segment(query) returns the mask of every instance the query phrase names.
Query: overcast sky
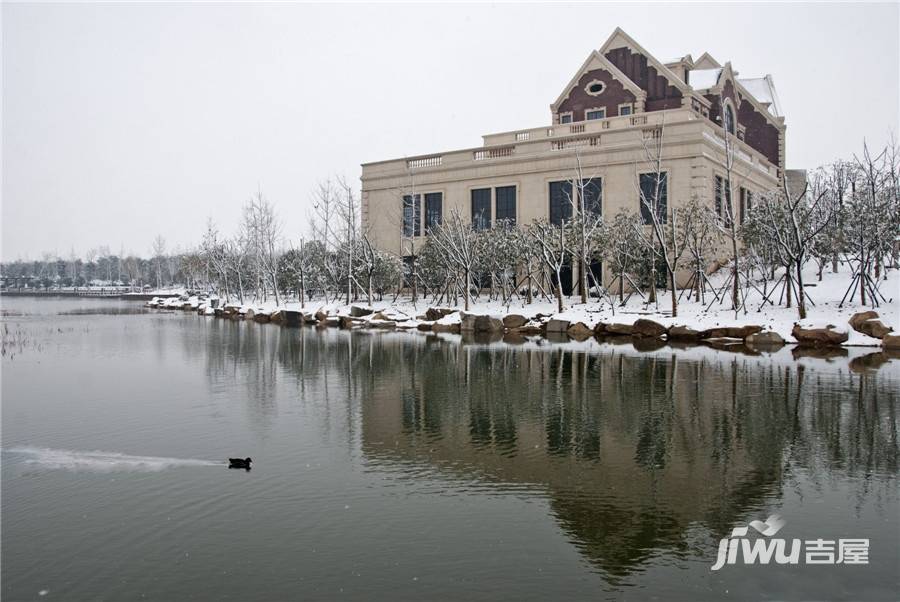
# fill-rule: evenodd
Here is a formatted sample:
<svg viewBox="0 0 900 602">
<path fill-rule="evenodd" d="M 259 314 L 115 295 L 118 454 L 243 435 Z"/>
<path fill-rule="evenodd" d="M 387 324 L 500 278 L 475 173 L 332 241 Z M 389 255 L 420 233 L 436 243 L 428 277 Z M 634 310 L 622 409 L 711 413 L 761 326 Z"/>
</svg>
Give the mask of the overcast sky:
<svg viewBox="0 0 900 602">
<path fill-rule="evenodd" d="M 723 63 L 729 59 L 742 76 L 773 74 L 787 120 L 787 167 L 812 167 L 858 151 L 864 138 L 878 146 L 898 127 L 898 4 L 677 4 L 367 5 L 65 4 L 2 4 L 2 258 L 36 258 L 46 251 L 66 255 L 102 245 L 148 255 L 153 238 L 161 233 L 172 247 L 196 244 L 210 215 L 226 233 L 236 226 L 242 205 L 258 187 L 276 204 L 290 238 L 304 234 L 311 191 L 318 180 L 340 173 L 358 184 L 359 163 L 480 145 L 482 134 L 549 124 L 549 107 L 591 50 L 599 47 L 618 25 L 660 59 L 708 51 Z"/>
</svg>

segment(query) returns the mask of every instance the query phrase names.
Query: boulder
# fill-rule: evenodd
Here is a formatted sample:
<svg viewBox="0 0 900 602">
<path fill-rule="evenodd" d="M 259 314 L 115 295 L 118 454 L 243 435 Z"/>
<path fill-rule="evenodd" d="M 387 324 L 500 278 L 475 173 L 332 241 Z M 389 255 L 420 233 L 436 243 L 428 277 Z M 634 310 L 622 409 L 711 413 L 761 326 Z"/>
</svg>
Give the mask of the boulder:
<svg viewBox="0 0 900 602">
<path fill-rule="evenodd" d="M 701 339 L 712 338 L 730 338 L 743 339 L 752 334 L 760 332 L 764 329 L 757 325 L 747 325 L 738 327 L 715 327 L 701 331 Z"/>
<path fill-rule="evenodd" d="M 416 326 L 417 330 L 430 332 L 433 330 L 433 326 L 434 326 L 432 322 L 421 322 Z"/>
<path fill-rule="evenodd" d="M 371 308 L 360 306 L 354 305 L 350 307 L 350 316 L 357 318 L 365 316 L 372 314 L 375 311 Z"/>
<path fill-rule="evenodd" d="M 666 327 L 654 321 L 647 319 L 639 318 L 632 324 L 632 336 L 636 337 L 659 338 L 666 333 Z"/>
<path fill-rule="evenodd" d="M 610 335 L 621 336 L 630 336 L 633 332 L 633 326 L 629 324 L 623 324 L 611 323 L 606 325 L 605 329 L 604 334 Z"/>
<path fill-rule="evenodd" d="M 847 341 L 849 337 L 848 333 L 836 330 L 832 324 L 824 328 L 803 328 L 799 324 L 795 324 L 791 333 L 801 346 L 811 346 L 815 347 L 828 346 L 838 346 Z"/>
<path fill-rule="evenodd" d="M 281 314 L 282 316 L 282 325 L 289 327 L 299 327 L 304 321 L 303 315 L 300 311 L 282 310 Z"/>
<path fill-rule="evenodd" d="M 436 322 L 432 325 L 431 329 L 433 332 L 440 333 L 440 332 L 447 333 L 459 334 L 461 331 L 461 323 L 444 324 Z"/>
<path fill-rule="evenodd" d="M 315 312 L 314 316 L 316 321 L 320 323 L 324 323 L 328 316 L 328 314 L 322 309 L 320 309 Z"/>
<path fill-rule="evenodd" d="M 700 340 L 701 336 L 701 332 L 697 330 L 684 326 L 677 325 L 671 327 L 667 332 L 667 336 L 669 340 L 680 341 L 691 341 L 695 342 Z"/>
<path fill-rule="evenodd" d="M 784 339 L 777 333 L 773 331 L 767 331 L 752 334 L 747 336 L 744 340 L 745 343 L 753 347 L 779 347 L 784 345 L 785 343 Z"/>
<path fill-rule="evenodd" d="M 361 325 L 359 320 L 351 316 L 340 316 L 339 319 L 340 328 L 345 329 L 350 329 L 356 326 Z"/>
<path fill-rule="evenodd" d="M 247 319 L 253 319 L 256 314 L 256 311 L 252 308 L 250 308 L 246 310 L 245 314 L 244 314 Z"/>
<path fill-rule="evenodd" d="M 900 335 L 885 335 L 882 339 L 882 345 L 884 349 L 889 350 L 900 350 Z"/>
<path fill-rule="evenodd" d="M 475 323 L 475 332 L 502 332 L 504 329 L 502 321 L 493 317 L 485 315 L 476 316 Z"/>
<path fill-rule="evenodd" d="M 515 328 L 519 328 L 525 325 L 528 321 L 524 316 L 516 314 L 509 314 L 504 317 L 502 321 L 505 328 L 511 329 Z"/>
<path fill-rule="evenodd" d="M 528 336 L 539 335 L 543 333 L 542 328 L 540 324 L 533 322 L 529 322 L 522 326 L 508 330 L 511 332 L 524 336 Z"/>
<path fill-rule="evenodd" d="M 555 333 L 559 334 L 567 332 L 570 324 L 567 320 L 552 319 L 547 321 L 545 325 L 545 332 L 549 334 L 550 333 Z"/>
<path fill-rule="evenodd" d="M 566 332 L 571 337 L 580 341 L 590 338 L 593 334 L 593 330 L 582 322 L 577 322 L 571 325 L 570 325 Z"/>
<path fill-rule="evenodd" d="M 284 314 L 282 310 L 276 310 L 270 315 L 270 319 L 272 323 L 282 324 L 284 321 Z"/>
<path fill-rule="evenodd" d="M 466 332 L 473 332 L 475 329 L 475 321 L 476 317 L 474 314 L 470 314 L 460 311 L 460 327 L 461 331 Z"/>
<path fill-rule="evenodd" d="M 876 311 L 868 310 L 869 311 L 859 312 L 852 315 L 848 322 L 853 329 L 862 332 L 859 327 L 865 321 L 879 318 L 879 315 Z"/>
<path fill-rule="evenodd" d="M 270 320 L 270 315 L 265 313 L 256 313 L 252 318 L 255 322 L 260 323 L 268 323 Z"/>
<path fill-rule="evenodd" d="M 893 331 L 893 329 L 884 325 L 879 319 L 870 319 L 860 323 L 855 329 L 860 332 L 874 338 L 881 339 L 886 335 Z"/>
<path fill-rule="evenodd" d="M 598 336 L 606 336 L 606 329 L 607 325 L 599 321 L 594 328 L 594 334 Z"/>
<path fill-rule="evenodd" d="M 432 321 L 436 321 L 448 315 L 457 311 L 456 309 L 446 308 L 429 308 L 425 314 L 425 320 Z"/>
<path fill-rule="evenodd" d="M 385 329 L 392 330 L 396 328 L 396 322 L 391 320 L 383 320 L 379 321 L 372 321 L 369 323 L 370 327 L 378 329 Z"/>
</svg>

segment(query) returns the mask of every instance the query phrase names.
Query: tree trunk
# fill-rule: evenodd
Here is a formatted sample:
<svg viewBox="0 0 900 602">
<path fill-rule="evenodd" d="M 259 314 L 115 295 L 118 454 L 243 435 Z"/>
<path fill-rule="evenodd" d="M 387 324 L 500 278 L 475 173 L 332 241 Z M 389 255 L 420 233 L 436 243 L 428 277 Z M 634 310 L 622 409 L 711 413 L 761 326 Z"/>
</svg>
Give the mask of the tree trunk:
<svg viewBox="0 0 900 602">
<path fill-rule="evenodd" d="M 464 305 L 465 311 L 469 311 L 470 305 L 471 276 L 470 268 L 465 268 L 465 280 L 464 284 L 465 288 L 464 295 Z"/>
<path fill-rule="evenodd" d="M 804 290 L 802 272 L 802 261 L 796 262 L 797 282 L 798 309 L 799 317 L 802 321 L 807 318 L 806 310 L 805 295 Z"/>
<path fill-rule="evenodd" d="M 675 275 L 673 271 L 670 271 L 670 279 L 671 299 L 672 313 L 672 317 L 677 317 L 677 296 L 675 282 Z"/>
</svg>

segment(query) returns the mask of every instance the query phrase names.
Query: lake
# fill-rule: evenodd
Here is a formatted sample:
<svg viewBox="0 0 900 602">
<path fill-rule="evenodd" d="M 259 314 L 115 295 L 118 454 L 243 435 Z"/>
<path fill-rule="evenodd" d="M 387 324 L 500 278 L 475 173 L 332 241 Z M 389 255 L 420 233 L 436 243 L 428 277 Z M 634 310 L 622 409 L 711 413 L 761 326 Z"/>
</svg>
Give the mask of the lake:
<svg viewBox="0 0 900 602">
<path fill-rule="evenodd" d="M 796 357 L 789 347 L 773 354 L 743 355 L 701 347 L 641 349 L 625 343 L 486 343 L 418 333 L 293 329 L 143 309 L 135 302 L 92 299 L 2 298 L 2 600 L 34 600 L 539 600 L 896 599 L 900 588 L 900 504 L 898 500 L 900 364 L 860 348 L 828 357 Z M 730 564 L 712 572 L 720 540 L 739 527 L 775 514 L 786 523 L 776 537 L 805 540 L 869 539 L 868 564 Z M 226 457 L 253 457 L 252 471 L 226 469 Z"/>
</svg>

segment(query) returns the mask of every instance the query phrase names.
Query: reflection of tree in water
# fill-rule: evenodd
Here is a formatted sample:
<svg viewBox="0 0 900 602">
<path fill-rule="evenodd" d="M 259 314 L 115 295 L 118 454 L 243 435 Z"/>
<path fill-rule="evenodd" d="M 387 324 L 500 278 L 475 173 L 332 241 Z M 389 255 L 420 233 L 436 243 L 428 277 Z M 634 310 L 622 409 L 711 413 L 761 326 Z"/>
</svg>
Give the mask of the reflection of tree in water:
<svg viewBox="0 0 900 602">
<path fill-rule="evenodd" d="M 611 578 L 629 574 L 654 553 L 687 554 L 686 534 L 691 525 L 704 524 L 717 538 L 779 495 L 794 466 L 814 469 L 823 479 L 833 475 L 883 474 L 896 483 L 898 453 L 895 376 L 889 374 L 851 375 L 843 365 L 817 370 L 725 353 L 687 360 L 676 353 L 635 354 L 631 349 L 586 353 L 559 348 L 541 349 L 459 346 L 451 342 L 425 344 L 403 336 L 382 339 L 378 347 L 380 382 L 395 381 L 394 390 L 401 402 L 392 410 L 403 414 L 402 431 L 390 434 L 396 442 L 389 452 L 362 439 L 365 453 L 378 457 L 426 461 L 445 470 L 488 478 L 493 482 L 542 484 L 558 521 L 582 552 Z M 369 423 L 373 440 L 387 438 L 381 431 L 390 396 L 380 391 L 377 416 L 363 404 L 363 423 Z M 405 346 L 403 365 L 389 361 L 390 346 Z"/>
<path fill-rule="evenodd" d="M 423 463 L 457 477 L 481 479 L 495 487 L 527 485 L 545 491 L 555 518 L 580 551 L 611 580 L 624 578 L 656 554 L 688 555 L 687 533 L 698 524 L 719 538 L 735 525 L 773 500 L 801 473 L 812 480 L 857 475 L 859 501 L 896 488 L 900 450 L 897 433 L 897 378 L 893 369 L 862 375 L 849 373 L 844 360 L 818 368 L 721 353 L 689 359 L 674 352 L 636 353 L 627 345 L 587 353 L 559 347 L 541 348 L 467 345 L 432 336 L 326 330 L 292 329 L 209 320 L 202 335 L 190 330 L 184 344 L 196 350 L 197 340 L 206 340 L 205 361 L 211 387 L 245 387 L 252 416 L 265 426 L 276 418 L 279 398 L 293 395 L 349 422 L 358 419 L 362 449 L 369 461 L 403 470 L 410 462 Z"/>
</svg>

